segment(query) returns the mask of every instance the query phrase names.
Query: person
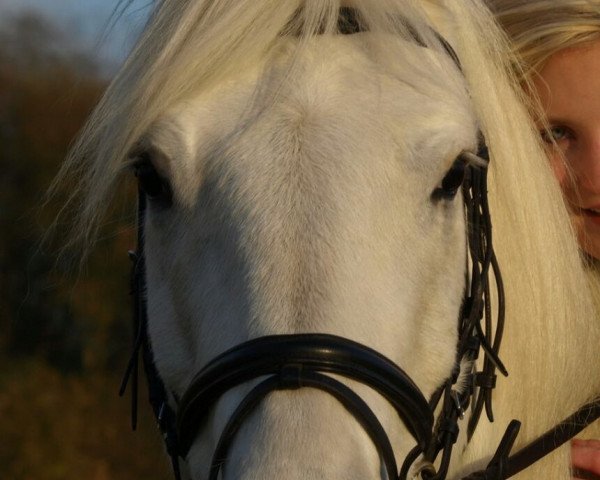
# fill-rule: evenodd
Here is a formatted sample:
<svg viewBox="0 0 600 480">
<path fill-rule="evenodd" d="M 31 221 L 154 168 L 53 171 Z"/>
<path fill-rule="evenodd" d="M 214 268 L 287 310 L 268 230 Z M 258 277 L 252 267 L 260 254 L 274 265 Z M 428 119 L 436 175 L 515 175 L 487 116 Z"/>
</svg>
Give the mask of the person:
<svg viewBox="0 0 600 480">
<path fill-rule="evenodd" d="M 533 94 L 539 99 L 546 115 L 547 129 L 540 125 L 542 137 L 547 144 L 553 167 L 564 193 L 582 249 L 594 259 L 600 259 L 600 0 L 487 0 L 496 17 L 507 33 L 521 62 L 517 69 L 525 85 L 533 86 Z"/>
<path fill-rule="evenodd" d="M 553 169 L 562 189 L 581 248 L 594 268 L 599 268 L 600 252 L 600 0 L 487 0 L 489 6 L 509 37 L 520 64 L 515 66 L 515 70 L 528 94 L 542 107 L 546 118 L 538 119 L 541 136 L 546 144 Z M 573 467 L 600 475 L 600 440 L 573 440 L 571 450 Z"/>
</svg>

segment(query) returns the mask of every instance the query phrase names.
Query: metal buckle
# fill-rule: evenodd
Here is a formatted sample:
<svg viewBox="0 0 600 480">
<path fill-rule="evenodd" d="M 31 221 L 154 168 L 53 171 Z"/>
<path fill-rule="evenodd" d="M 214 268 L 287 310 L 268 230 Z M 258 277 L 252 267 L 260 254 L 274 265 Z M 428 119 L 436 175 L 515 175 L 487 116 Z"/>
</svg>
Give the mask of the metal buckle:
<svg viewBox="0 0 600 480">
<path fill-rule="evenodd" d="M 433 477 L 437 475 L 436 469 L 432 462 L 431 462 L 425 460 L 421 460 L 413 466 L 413 475 L 410 477 L 414 480 L 419 478 L 427 478 L 431 475 Z M 427 473 L 425 477 L 423 477 L 423 473 Z"/>
</svg>

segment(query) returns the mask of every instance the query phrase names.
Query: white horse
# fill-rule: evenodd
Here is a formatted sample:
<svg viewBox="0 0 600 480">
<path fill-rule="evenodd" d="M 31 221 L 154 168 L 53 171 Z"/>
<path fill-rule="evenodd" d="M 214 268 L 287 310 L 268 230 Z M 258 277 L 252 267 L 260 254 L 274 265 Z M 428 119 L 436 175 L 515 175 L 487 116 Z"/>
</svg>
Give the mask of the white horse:
<svg viewBox="0 0 600 480">
<path fill-rule="evenodd" d="M 216 355 L 244 341 L 270 334 L 324 332 L 355 340 L 387 356 L 407 372 L 427 398 L 451 373 L 455 360 L 457 319 L 465 286 L 466 227 L 461 196 L 435 201 L 431 196 L 460 152 L 476 152 L 479 129 L 485 134 L 491 153 L 490 198 L 497 256 L 503 270 L 507 302 L 507 323 L 501 355 L 511 376 L 499 379 L 495 394 L 495 423 L 482 419 L 470 442 L 459 438 L 449 478 L 456 478 L 486 465 L 511 418 L 524 422 L 515 449 L 530 441 L 600 393 L 600 328 L 565 206 L 509 70 L 505 43 L 486 8 L 476 0 L 166 0 L 159 2 L 144 35 L 100 103 L 71 154 L 62 175 L 80 175 L 81 211 L 76 238 L 92 241 L 102 208 L 119 176 L 143 156 L 168 188 L 151 199 L 145 226 L 149 333 L 157 368 L 175 404 L 198 370 Z M 229 452 L 223 473 L 225 479 L 386 479 L 375 446 L 354 418 L 326 393 L 308 388 L 269 394 L 243 425 Z M 207 479 L 211 455 L 228 418 L 255 381 L 229 390 L 210 411 L 181 467 L 185 478 Z M 367 386 L 344 380 L 375 412 L 389 436 L 399 464 L 414 443 L 389 403 Z M 518 476 L 529 479 L 569 479 L 569 448 L 562 448 Z M 339 8 L 351 7 L 364 28 L 352 35 L 338 34 Z M 444 36 L 460 58 L 461 71 L 441 44 L 435 31 Z"/>
</svg>

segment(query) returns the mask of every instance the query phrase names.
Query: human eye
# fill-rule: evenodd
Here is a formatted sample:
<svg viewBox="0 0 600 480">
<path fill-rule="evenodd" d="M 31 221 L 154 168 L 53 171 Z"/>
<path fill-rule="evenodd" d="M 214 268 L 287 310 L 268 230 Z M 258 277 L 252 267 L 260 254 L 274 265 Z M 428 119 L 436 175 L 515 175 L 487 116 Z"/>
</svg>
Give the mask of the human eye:
<svg viewBox="0 0 600 480">
<path fill-rule="evenodd" d="M 551 126 L 547 129 L 542 129 L 540 132 L 541 137 L 545 143 L 550 144 L 560 143 L 565 140 L 573 139 L 573 134 L 571 130 L 567 127 L 560 125 L 554 125 L 556 126 Z"/>
</svg>

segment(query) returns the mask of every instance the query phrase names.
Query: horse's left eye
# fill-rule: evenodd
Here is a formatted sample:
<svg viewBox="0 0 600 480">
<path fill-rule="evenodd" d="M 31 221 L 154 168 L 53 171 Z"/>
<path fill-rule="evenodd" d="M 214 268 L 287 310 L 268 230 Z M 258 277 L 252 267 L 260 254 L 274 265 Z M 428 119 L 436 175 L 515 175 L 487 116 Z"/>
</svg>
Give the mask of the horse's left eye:
<svg viewBox="0 0 600 480">
<path fill-rule="evenodd" d="M 137 177 L 140 189 L 145 193 L 150 200 L 159 202 L 167 206 L 171 204 L 172 197 L 170 185 L 167 180 L 161 177 L 149 159 L 145 158 L 142 158 L 134 164 L 133 168 L 135 176 Z"/>
<path fill-rule="evenodd" d="M 442 180 L 441 185 L 434 190 L 432 194 L 432 199 L 437 200 L 452 200 L 456 195 L 458 191 L 461 187 L 464 181 L 467 167 L 465 160 L 461 155 L 455 161 Z"/>
</svg>

